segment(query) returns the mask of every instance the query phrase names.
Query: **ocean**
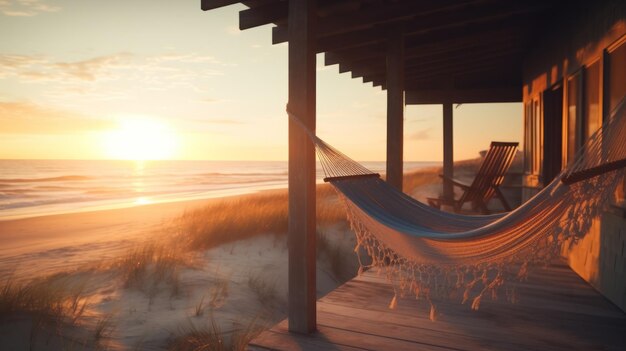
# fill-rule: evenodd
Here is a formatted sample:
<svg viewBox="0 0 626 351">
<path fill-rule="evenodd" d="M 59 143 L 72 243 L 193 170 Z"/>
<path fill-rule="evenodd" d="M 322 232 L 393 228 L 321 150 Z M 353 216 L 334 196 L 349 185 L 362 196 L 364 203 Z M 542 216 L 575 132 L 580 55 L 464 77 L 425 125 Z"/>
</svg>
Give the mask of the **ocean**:
<svg viewBox="0 0 626 351">
<path fill-rule="evenodd" d="M 231 196 L 271 189 L 287 188 L 287 162 L 283 161 L 122 161 L 100 160 L 89 161 L 77 160 L 0 160 L 0 220 L 14 219 L 56 214 L 128 207 L 156 203 Z M 428 167 L 439 166 L 440 162 L 405 162 L 405 172 Z M 384 162 L 364 162 L 365 167 L 381 173 L 385 167 Z M 322 182 L 323 174 L 318 166 L 317 179 Z"/>
</svg>

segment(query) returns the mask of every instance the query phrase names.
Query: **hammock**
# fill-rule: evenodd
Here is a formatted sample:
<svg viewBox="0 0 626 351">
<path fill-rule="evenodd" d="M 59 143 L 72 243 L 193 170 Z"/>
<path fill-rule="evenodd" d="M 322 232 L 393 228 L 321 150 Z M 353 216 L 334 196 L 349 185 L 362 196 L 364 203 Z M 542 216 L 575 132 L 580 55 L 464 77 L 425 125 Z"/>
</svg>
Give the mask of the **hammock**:
<svg viewBox="0 0 626 351">
<path fill-rule="evenodd" d="M 560 254 L 562 248 L 583 236 L 614 192 L 619 181 L 623 179 L 623 169 L 626 165 L 626 105 L 623 100 L 602 127 L 591 136 L 577 154 L 574 161 L 537 194 L 515 210 L 502 214 L 474 216 L 444 212 L 421 203 L 389 185 L 376 174 L 351 159 L 316 136 L 288 111 L 290 118 L 308 134 L 314 144 L 327 181 L 337 190 L 346 208 L 349 221 L 357 237 L 357 255 L 362 247 L 371 258 L 371 263 L 364 264 L 359 256 L 362 269 L 376 267 L 383 271 L 392 282 L 397 295 L 413 294 L 431 301 L 431 319 L 434 311 L 432 299 L 456 297 L 462 291 L 462 302 L 472 299 L 472 308 L 477 309 L 483 296 L 489 292 L 495 294 L 508 276 L 525 277 L 528 263 L 547 263 Z M 395 295 L 389 307 L 395 307 L 396 301 Z"/>
</svg>

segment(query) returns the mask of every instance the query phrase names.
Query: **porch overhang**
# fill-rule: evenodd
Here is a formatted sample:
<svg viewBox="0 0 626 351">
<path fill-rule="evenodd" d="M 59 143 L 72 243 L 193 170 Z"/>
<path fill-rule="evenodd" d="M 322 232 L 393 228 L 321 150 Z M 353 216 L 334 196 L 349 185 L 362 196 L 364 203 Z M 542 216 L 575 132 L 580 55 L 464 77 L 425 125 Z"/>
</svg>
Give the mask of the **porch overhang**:
<svg viewBox="0 0 626 351">
<path fill-rule="evenodd" d="M 404 104 L 443 104 L 444 118 L 444 174 L 452 177 L 452 103 L 518 102 L 522 100 L 522 77 L 523 53 L 527 51 L 533 38 L 546 28 L 558 9 L 556 0 L 533 0 L 519 1 L 497 0 L 399 0 L 395 1 L 375 0 L 201 0 L 203 11 L 240 2 L 249 8 L 239 11 L 239 25 L 242 30 L 272 23 L 272 43 L 289 42 L 289 105 L 298 107 L 299 111 L 293 111 L 313 132 L 315 128 L 315 53 L 325 53 L 325 65 L 339 65 L 339 72 L 387 90 L 387 177 L 390 184 L 402 190 Z M 289 286 L 289 331 L 308 334 L 315 329 L 315 293 L 311 288 L 315 281 L 315 191 L 312 143 L 300 137 L 290 127 L 289 156 L 290 219 L 289 234 L 290 279 Z M 451 194 L 451 184 L 447 184 L 446 193 Z"/>
</svg>

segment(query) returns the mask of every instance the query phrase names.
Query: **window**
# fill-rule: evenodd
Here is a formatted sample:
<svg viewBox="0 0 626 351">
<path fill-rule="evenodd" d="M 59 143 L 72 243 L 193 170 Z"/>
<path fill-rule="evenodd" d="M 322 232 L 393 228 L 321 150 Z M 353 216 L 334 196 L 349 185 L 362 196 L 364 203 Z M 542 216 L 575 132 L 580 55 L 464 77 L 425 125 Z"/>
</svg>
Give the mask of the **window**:
<svg viewBox="0 0 626 351">
<path fill-rule="evenodd" d="M 610 74 L 609 81 L 609 91 L 610 97 L 609 106 L 610 110 L 609 113 L 615 109 L 620 101 L 626 96 L 626 43 L 622 42 L 622 44 L 609 52 L 609 70 Z"/>
<path fill-rule="evenodd" d="M 600 111 L 600 106 L 601 102 L 600 97 L 600 82 L 601 78 L 600 61 L 597 61 L 587 67 L 585 71 L 585 85 L 584 89 L 585 111 L 585 116 L 586 124 L 584 127 L 584 133 L 585 139 L 589 138 L 602 124 L 602 119 Z"/>
<path fill-rule="evenodd" d="M 580 71 L 579 71 L 568 78 L 567 85 L 567 106 L 566 135 L 566 144 L 567 146 L 566 159 L 569 164 L 574 158 L 576 153 L 582 144 L 582 120 L 581 116 L 582 110 L 581 106 L 582 96 L 581 81 L 582 75 Z"/>
<path fill-rule="evenodd" d="M 526 103 L 525 108 L 525 130 L 524 149 L 525 173 L 528 174 L 538 175 L 541 170 L 542 135 L 541 110 L 539 95 L 533 99 Z"/>
<path fill-rule="evenodd" d="M 533 122 L 534 126 L 533 131 L 533 174 L 541 174 L 541 164 L 543 149 L 543 128 L 541 114 L 541 109 L 540 100 L 538 99 L 533 101 Z"/>
</svg>

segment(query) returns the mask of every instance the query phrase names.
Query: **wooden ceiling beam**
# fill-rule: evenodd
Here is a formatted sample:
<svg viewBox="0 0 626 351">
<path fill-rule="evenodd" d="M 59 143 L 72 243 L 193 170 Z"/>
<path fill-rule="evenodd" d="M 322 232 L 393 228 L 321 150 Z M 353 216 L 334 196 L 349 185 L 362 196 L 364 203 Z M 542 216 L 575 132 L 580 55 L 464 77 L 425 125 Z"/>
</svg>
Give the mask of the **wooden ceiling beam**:
<svg viewBox="0 0 626 351">
<path fill-rule="evenodd" d="M 267 24 L 274 23 L 286 23 L 288 12 L 288 1 L 279 1 L 260 6 L 250 8 L 239 12 L 239 29 L 242 30 L 248 29 Z"/>
<path fill-rule="evenodd" d="M 433 39 L 432 42 L 456 35 L 460 32 L 471 31 L 492 31 L 495 35 L 497 31 L 493 22 L 502 22 L 506 21 L 505 26 L 511 23 L 518 23 L 523 20 L 528 27 L 528 20 L 520 16 L 543 10 L 549 5 L 544 3 L 528 2 L 511 2 L 498 5 L 494 4 L 484 8 L 476 7 L 471 10 L 451 12 L 444 16 L 430 16 L 419 20 L 403 22 L 406 37 L 409 42 L 412 36 L 430 36 L 437 31 L 439 39 Z M 344 49 L 374 43 L 386 41 L 387 35 L 385 29 L 378 26 L 337 34 L 322 37 L 318 31 L 317 52 L 323 52 Z M 273 43 L 278 43 L 286 41 L 287 26 L 273 27 Z M 470 25 L 470 28 L 462 28 Z"/>
<path fill-rule="evenodd" d="M 433 57 L 407 60 L 405 64 L 405 74 L 409 77 L 414 72 L 419 72 L 420 70 L 435 71 L 435 72 L 446 67 L 455 67 L 459 65 L 463 65 L 467 66 L 474 63 L 491 62 L 507 64 L 507 60 L 503 60 L 503 58 L 511 57 L 521 52 L 521 49 L 516 47 L 496 47 L 494 48 L 489 48 L 479 51 L 464 51 L 460 52 L 456 55 L 451 55 L 444 57 Z M 352 77 L 356 78 L 370 75 L 374 75 L 378 77 L 383 77 L 386 69 L 384 60 L 368 60 L 370 61 L 344 62 L 340 65 L 342 72 L 352 71 Z"/>
<path fill-rule="evenodd" d="M 428 2 L 409 0 L 404 0 L 391 3 L 385 2 L 374 5 L 363 7 L 359 10 L 348 14 L 340 14 L 320 20 L 320 27 L 317 33 L 318 37 L 322 37 L 349 32 L 378 25 L 401 21 L 411 20 L 421 17 L 430 16 L 438 13 L 452 11 L 461 10 L 469 5 L 484 3 L 488 0 L 467 0 L 463 1 L 453 0 L 440 0 L 433 2 Z"/>
<path fill-rule="evenodd" d="M 441 75 L 429 77 L 417 78 L 412 78 L 406 83 L 405 90 L 442 89 L 448 89 L 452 88 L 457 89 L 485 89 L 499 86 L 522 87 L 522 77 L 521 70 L 511 70 L 511 67 L 504 65 L 492 67 L 489 71 L 471 70 L 447 77 Z M 481 77 L 478 79 L 475 77 Z"/>
<path fill-rule="evenodd" d="M 473 103 L 518 102 L 522 102 L 522 88 L 513 86 L 513 87 L 502 86 L 489 89 L 488 88 L 480 89 L 434 89 L 412 90 L 405 91 L 405 105 L 420 104 L 464 103 Z"/>
<path fill-rule="evenodd" d="M 519 29 L 513 30 L 506 28 L 492 35 L 486 36 L 485 33 L 480 33 L 448 39 L 438 42 L 421 45 L 407 45 L 405 52 L 405 57 L 410 58 L 425 57 L 434 55 L 451 53 L 463 50 L 471 50 L 476 47 L 495 46 L 500 46 L 504 45 L 508 47 L 515 46 L 524 47 L 525 43 L 525 38 L 519 33 Z M 385 46 L 384 43 L 377 43 L 343 50 L 329 51 L 325 53 L 325 65 L 331 65 L 346 61 L 357 61 L 375 58 L 384 59 Z"/>
<path fill-rule="evenodd" d="M 410 0 L 402 0 L 391 3 L 383 2 L 373 5 L 367 6 L 363 6 L 358 10 L 345 13 L 339 13 L 319 20 L 317 34 L 318 38 L 369 28 L 378 25 L 401 21 L 405 21 L 432 15 L 437 13 L 461 10 L 471 5 L 489 2 L 486 0 L 468 0 L 461 2 L 457 0 L 441 0 L 433 2 L 425 2 Z M 276 42 L 283 42 L 287 40 L 286 33 L 288 27 L 283 27 L 275 32 L 276 36 Z"/>
<path fill-rule="evenodd" d="M 240 30 L 248 29 L 272 23 L 279 25 L 286 25 L 287 21 L 288 5 L 288 0 L 279 0 L 277 1 L 267 1 L 263 4 L 248 6 L 251 8 L 239 11 L 239 26 Z M 360 6 L 359 0 L 317 0 L 318 7 L 317 12 L 318 17 L 323 18 L 330 13 L 339 12 L 348 12 L 354 10 Z"/>
<path fill-rule="evenodd" d="M 509 54 L 510 60 L 502 60 L 507 55 L 499 55 L 484 59 L 468 60 L 460 62 L 441 64 L 435 64 L 424 67 L 417 68 L 413 67 L 407 67 L 405 73 L 405 79 L 408 85 L 410 81 L 414 80 L 430 78 L 439 78 L 445 76 L 452 76 L 461 75 L 465 73 L 499 71 L 505 68 L 509 70 L 513 70 L 519 66 L 519 74 L 521 77 L 521 62 L 516 62 L 514 57 Z M 373 75 L 373 80 L 375 87 L 384 83 L 385 76 L 384 72 Z"/>
<path fill-rule="evenodd" d="M 406 78 L 406 86 L 407 90 L 422 89 L 426 86 L 421 82 L 428 81 L 432 81 L 436 82 L 444 77 L 449 77 L 454 83 L 454 88 L 467 88 L 476 86 L 474 81 L 469 87 L 465 84 L 460 83 L 465 81 L 464 76 L 467 74 L 474 74 L 481 75 L 481 86 L 496 86 L 504 84 L 509 86 L 513 85 L 522 87 L 521 68 L 519 72 L 514 71 L 510 71 L 511 67 L 507 66 L 493 66 L 489 67 L 483 66 L 475 66 L 462 69 L 448 70 L 444 72 L 423 73 L 419 75 L 413 75 Z"/>
<path fill-rule="evenodd" d="M 455 50 L 447 52 L 427 51 L 420 51 L 421 55 L 416 54 L 407 58 L 405 65 L 409 70 L 411 67 L 459 61 L 465 61 L 469 59 L 488 58 L 494 55 L 521 53 L 524 49 L 513 42 L 505 42 L 499 45 L 494 45 L 491 43 L 479 43 L 472 46 L 455 48 Z M 354 60 L 349 58 L 335 57 L 340 66 L 347 67 L 358 65 L 368 67 L 373 71 L 378 70 L 385 71 L 385 57 L 375 57 L 367 59 L 360 59 Z M 343 67 L 342 73 L 349 69 Z"/>
</svg>

